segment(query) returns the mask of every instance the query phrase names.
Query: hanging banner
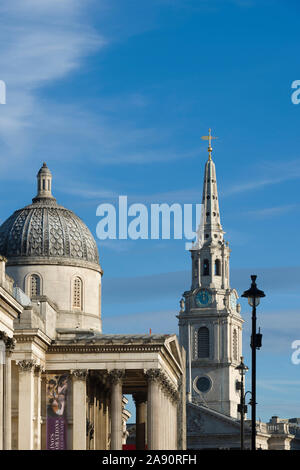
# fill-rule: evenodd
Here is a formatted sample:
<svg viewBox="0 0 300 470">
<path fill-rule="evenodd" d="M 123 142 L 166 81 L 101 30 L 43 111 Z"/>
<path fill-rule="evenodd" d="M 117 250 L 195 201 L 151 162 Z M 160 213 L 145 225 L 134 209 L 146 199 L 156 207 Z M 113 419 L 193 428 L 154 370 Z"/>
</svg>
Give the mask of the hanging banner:
<svg viewBox="0 0 300 470">
<path fill-rule="evenodd" d="M 47 413 L 47 450 L 67 450 L 67 412 L 68 394 L 70 390 L 69 381 L 69 374 L 55 375 L 57 374 L 47 374 L 47 389 L 46 393 Z"/>
</svg>

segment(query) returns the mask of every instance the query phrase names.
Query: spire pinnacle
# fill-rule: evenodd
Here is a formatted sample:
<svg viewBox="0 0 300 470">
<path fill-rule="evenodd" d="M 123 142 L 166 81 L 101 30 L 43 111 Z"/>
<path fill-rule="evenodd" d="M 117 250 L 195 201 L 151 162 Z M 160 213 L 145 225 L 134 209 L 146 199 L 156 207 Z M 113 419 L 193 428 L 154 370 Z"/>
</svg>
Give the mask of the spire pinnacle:
<svg viewBox="0 0 300 470">
<path fill-rule="evenodd" d="M 209 128 L 209 135 L 207 136 L 201 136 L 202 140 L 208 140 L 208 148 L 209 158 L 207 159 L 211 160 L 211 154 L 212 150 L 211 141 L 212 139 L 216 139 L 219 137 L 212 136 L 211 133 L 211 128 Z"/>
</svg>

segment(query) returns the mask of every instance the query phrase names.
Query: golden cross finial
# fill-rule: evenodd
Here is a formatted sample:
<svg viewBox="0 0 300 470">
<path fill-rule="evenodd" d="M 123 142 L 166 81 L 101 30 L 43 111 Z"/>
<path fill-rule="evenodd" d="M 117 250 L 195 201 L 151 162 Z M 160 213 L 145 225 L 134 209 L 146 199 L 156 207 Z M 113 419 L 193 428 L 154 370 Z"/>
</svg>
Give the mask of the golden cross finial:
<svg viewBox="0 0 300 470">
<path fill-rule="evenodd" d="M 211 160 L 211 154 L 212 150 L 211 141 L 212 139 L 216 139 L 219 138 L 211 135 L 211 130 L 209 127 L 209 135 L 207 136 L 202 136 L 203 141 L 204 140 L 208 140 L 208 146 L 209 160 Z"/>
</svg>

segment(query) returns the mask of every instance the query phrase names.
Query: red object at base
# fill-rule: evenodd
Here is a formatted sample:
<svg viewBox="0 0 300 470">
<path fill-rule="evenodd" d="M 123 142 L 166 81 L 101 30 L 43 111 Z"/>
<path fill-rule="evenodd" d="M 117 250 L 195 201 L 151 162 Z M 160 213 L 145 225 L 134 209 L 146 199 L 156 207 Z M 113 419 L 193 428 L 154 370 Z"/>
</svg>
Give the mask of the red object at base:
<svg viewBox="0 0 300 470">
<path fill-rule="evenodd" d="M 130 444 L 126 445 L 126 444 L 122 446 L 122 449 L 125 450 L 136 450 L 136 445 L 134 444 Z"/>
</svg>

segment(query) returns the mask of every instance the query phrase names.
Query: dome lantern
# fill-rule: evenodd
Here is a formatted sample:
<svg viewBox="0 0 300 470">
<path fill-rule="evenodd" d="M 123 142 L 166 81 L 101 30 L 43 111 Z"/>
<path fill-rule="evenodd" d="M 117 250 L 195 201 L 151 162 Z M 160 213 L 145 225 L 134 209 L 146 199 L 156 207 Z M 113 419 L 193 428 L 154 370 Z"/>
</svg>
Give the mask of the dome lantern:
<svg viewBox="0 0 300 470">
<path fill-rule="evenodd" d="M 31 201 L 36 202 L 38 202 L 47 198 L 50 199 L 55 200 L 55 199 L 52 194 L 52 174 L 48 167 L 46 163 L 44 162 L 37 175 L 37 196 Z"/>
</svg>

